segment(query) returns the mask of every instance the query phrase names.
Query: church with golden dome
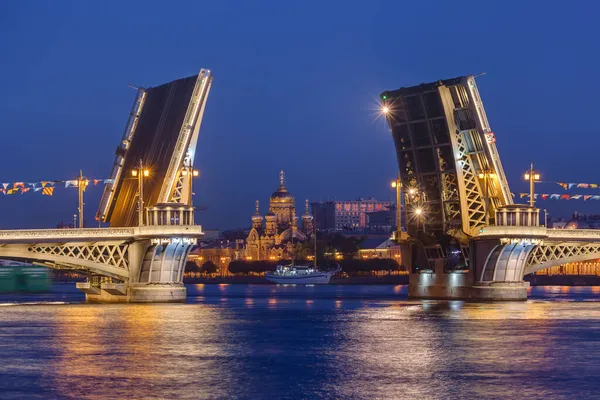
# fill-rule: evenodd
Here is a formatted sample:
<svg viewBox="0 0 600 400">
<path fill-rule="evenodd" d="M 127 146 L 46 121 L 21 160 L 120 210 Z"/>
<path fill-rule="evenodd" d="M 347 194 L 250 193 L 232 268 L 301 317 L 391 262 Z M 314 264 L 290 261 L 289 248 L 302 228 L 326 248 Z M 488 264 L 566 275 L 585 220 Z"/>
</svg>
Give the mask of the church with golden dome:
<svg viewBox="0 0 600 400">
<path fill-rule="evenodd" d="M 302 226 L 299 230 L 295 206 L 295 200 L 293 196 L 286 188 L 284 171 L 280 171 L 280 184 L 278 188 L 270 197 L 269 210 L 263 218 L 260 212 L 258 199 L 256 203 L 256 210 L 252 218 L 252 227 L 246 241 L 246 259 L 251 260 L 269 260 L 292 259 L 294 244 L 306 241 L 312 236 L 314 227 L 313 218 L 308 209 L 308 199 L 305 204 L 305 212 L 302 216 Z"/>
</svg>

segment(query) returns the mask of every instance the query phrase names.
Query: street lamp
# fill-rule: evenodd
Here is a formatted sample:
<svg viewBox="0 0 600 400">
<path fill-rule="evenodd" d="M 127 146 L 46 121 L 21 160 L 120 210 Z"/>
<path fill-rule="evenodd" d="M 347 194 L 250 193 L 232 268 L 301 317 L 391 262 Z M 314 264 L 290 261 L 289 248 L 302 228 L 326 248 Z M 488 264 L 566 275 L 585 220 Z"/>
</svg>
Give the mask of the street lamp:
<svg viewBox="0 0 600 400">
<path fill-rule="evenodd" d="M 484 169 L 479 172 L 478 177 L 484 180 L 485 204 L 485 221 L 486 225 L 489 225 L 489 182 L 488 184 L 489 178 L 495 178 L 495 173 L 490 169 Z"/>
<path fill-rule="evenodd" d="M 418 218 L 417 225 L 417 231 L 419 228 L 419 223 L 424 215 L 425 211 L 426 193 L 422 191 L 415 187 L 411 187 L 406 191 L 405 205 L 410 204 L 414 206 L 413 213 Z M 423 220 L 423 230 L 425 233 L 425 226 Z"/>
<path fill-rule="evenodd" d="M 138 168 L 131 171 L 133 177 L 137 177 L 138 181 L 138 225 L 143 227 L 144 223 L 143 216 L 144 211 L 143 188 L 143 179 L 150 176 L 150 172 L 148 169 L 144 168 L 142 160 L 140 158 Z"/>
<path fill-rule="evenodd" d="M 396 233 L 396 240 L 399 241 L 401 236 L 401 188 L 402 186 L 400 178 L 400 173 L 395 180 L 391 182 L 391 187 L 396 189 L 396 222 L 397 226 Z"/>
<path fill-rule="evenodd" d="M 189 165 L 183 166 L 181 172 L 181 176 L 186 176 L 190 175 L 188 179 L 189 201 L 189 205 L 191 206 L 193 205 L 192 192 L 192 181 L 194 177 L 198 177 L 199 175 L 199 171 L 193 168 L 193 167 L 190 163 Z"/>
<path fill-rule="evenodd" d="M 530 185 L 530 205 L 531 207 L 535 207 L 535 201 L 534 184 L 535 182 L 540 180 L 540 174 L 533 169 L 534 167 L 533 163 L 531 163 L 530 168 L 531 169 L 524 174 L 524 179 L 529 181 Z"/>
<path fill-rule="evenodd" d="M 420 207 L 419 207 L 415 209 L 414 212 L 417 218 L 417 232 L 418 232 L 421 219 L 424 213 L 423 209 Z M 424 229 L 424 224 L 423 227 Z"/>
</svg>

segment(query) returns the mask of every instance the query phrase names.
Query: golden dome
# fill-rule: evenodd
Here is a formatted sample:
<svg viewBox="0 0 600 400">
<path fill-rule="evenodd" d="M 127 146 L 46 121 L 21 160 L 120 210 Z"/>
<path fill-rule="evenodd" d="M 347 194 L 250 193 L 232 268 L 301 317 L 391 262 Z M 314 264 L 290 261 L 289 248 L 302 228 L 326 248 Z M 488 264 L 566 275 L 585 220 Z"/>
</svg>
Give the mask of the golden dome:
<svg viewBox="0 0 600 400">
<path fill-rule="evenodd" d="M 283 169 L 280 173 L 280 185 L 278 189 L 271 195 L 271 202 L 293 202 L 294 198 L 292 194 L 285 188 L 284 183 L 284 173 Z"/>
</svg>

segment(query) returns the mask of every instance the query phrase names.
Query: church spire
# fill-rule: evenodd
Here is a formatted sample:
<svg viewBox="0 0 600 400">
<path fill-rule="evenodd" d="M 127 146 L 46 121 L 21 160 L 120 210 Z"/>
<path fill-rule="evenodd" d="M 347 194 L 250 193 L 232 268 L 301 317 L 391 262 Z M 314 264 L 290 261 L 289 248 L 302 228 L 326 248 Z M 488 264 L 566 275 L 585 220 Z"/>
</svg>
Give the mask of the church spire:
<svg viewBox="0 0 600 400">
<path fill-rule="evenodd" d="M 262 227 L 263 219 L 263 218 L 259 211 L 259 202 L 257 199 L 255 204 L 256 206 L 256 210 L 253 216 L 252 217 L 253 228 L 258 228 Z"/>
</svg>

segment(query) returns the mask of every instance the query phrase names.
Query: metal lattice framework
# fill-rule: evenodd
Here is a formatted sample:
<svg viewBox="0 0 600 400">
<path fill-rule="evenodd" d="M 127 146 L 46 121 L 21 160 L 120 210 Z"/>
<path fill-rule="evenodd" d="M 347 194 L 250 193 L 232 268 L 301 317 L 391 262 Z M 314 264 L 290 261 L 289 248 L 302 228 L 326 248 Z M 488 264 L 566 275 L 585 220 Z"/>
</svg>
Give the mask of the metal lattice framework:
<svg viewBox="0 0 600 400">
<path fill-rule="evenodd" d="M 554 266 L 568 263 L 600 258 L 600 243 L 562 243 L 560 244 L 543 244 L 535 246 L 529 255 L 525 264 L 525 269 L 524 274 L 532 273 L 536 271 Z"/>
<path fill-rule="evenodd" d="M 171 202 L 176 203 L 185 203 L 183 202 L 182 202 L 184 185 L 185 183 L 185 177 L 180 173 L 176 181 L 173 194 L 171 200 Z"/>
<path fill-rule="evenodd" d="M 66 244 L 48 245 L 35 245 L 28 248 L 28 251 L 40 254 L 46 254 L 84 260 L 107 265 L 127 270 L 129 269 L 128 260 L 128 244 L 96 244 L 78 244 L 70 245 Z"/>
<path fill-rule="evenodd" d="M 458 131 L 455 133 L 456 143 L 456 150 L 462 157 L 456 162 L 459 179 L 459 187 L 462 186 L 461 197 L 461 202 L 464 207 L 463 218 L 463 228 L 468 234 L 473 235 L 479 227 L 485 225 L 485 202 L 477 177 L 477 172 L 473 164 L 471 155 L 466 143 L 465 136 L 472 133 L 469 131 Z"/>
</svg>

